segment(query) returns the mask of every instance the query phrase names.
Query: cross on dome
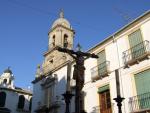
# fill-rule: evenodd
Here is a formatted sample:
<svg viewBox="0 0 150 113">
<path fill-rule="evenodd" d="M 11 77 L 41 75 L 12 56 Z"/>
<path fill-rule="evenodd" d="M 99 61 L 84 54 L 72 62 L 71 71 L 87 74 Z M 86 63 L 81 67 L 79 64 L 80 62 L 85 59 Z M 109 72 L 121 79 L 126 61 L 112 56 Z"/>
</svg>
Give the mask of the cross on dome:
<svg viewBox="0 0 150 113">
<path fill-rule="evenodd" d="M 64 18 L 64 13 L 63 9 L 61 9 L 59 15 L 60 18 Z"/>
</svg>

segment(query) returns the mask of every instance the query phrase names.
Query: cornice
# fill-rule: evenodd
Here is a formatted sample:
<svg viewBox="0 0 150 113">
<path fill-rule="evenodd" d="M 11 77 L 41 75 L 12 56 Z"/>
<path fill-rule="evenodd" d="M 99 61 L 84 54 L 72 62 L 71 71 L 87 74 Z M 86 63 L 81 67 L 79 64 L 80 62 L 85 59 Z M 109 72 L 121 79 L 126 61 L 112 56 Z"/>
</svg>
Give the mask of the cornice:
<svg viewBox="0 0 150 113">
<path fill-rule="evenodd" d="M 3 87 L 0 87 L 0 90 L 4 90 L 11 91 L 24 94 L 31 95 L 32 97 L 32 93 L 28 91 L 21 89 L 22 90 L 16 89 L 7 88 Z"/>
</svg>

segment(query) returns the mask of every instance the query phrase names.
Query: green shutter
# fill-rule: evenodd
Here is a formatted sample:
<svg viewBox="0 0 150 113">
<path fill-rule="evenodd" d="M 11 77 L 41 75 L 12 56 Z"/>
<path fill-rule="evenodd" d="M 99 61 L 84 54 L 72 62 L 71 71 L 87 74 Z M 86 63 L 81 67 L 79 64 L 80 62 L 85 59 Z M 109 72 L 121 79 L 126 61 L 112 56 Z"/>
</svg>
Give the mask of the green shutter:
<svg viewBox="0 0 150 113">
<path fill-rule="evenodd" d="M 142 40 L 143 42 L 141 32 L 142 31 L 138 30 L 134 32 L 127 37 L 129 37 L 129 41 L 131 52 L 132 58 L 136 58 L 141 55 L 143 54 L 144 50 L 144 43 L 143 45 Z"/>
<path fill-rule="evenodd" d="M 104 49 L 102 52 L 101 50 L 101 52 L 97 54 L 99 58 L 98 58 L 97 62 L 99 63 L 97 64 L 100 64 L 106 61 L 106 57 Z"/>
<path fill-rule="evenodd" d="M 105 86 L 98 88 L 98 93 L 105 92 L 103 91 L 109 90 L 109 85 L 105 85 Z"/>
<path fill-rule="evenodd" d="M 138 30 L 134 32 L 128 36 L 129 38 L 130 47 L 132 47 L 140 43 L 141 41 L 142 43 L 142 37 L 141 32 L 142 31 Z"/>
<path fill-rule="evenodd" d="M 150 89 L 150 84 L 149 86 L 150 78 L 150 69 L 145 71 L 144 71 L 135 75 L 135 80 L 136 86 L 137 96 L 138 102 L 137 100 L 140 109 L 143 109 L 150 108 L 150 93 L 149 95 Z"/>
<path fill-rule="evenodd" d="M 150 80 L 150 69 L 145 71 L 144 71 L 135 75 L 135 81 L 136 85 L 137 95 L 145 93 L 150 92 L 150 84 L 149 86 Z"/>
<path fill-rule="evenodd" d="M 104 73 L 104 71 L 105 73 L 107 69 L 106 64 L 106 57 L 104 49 L 103 52 L 102 50 L 99 54 L 98 52 L 98 57 L 100 58 L 97 59 L 98 67 L 98 73 L 101 77 Z"/>
</svg>

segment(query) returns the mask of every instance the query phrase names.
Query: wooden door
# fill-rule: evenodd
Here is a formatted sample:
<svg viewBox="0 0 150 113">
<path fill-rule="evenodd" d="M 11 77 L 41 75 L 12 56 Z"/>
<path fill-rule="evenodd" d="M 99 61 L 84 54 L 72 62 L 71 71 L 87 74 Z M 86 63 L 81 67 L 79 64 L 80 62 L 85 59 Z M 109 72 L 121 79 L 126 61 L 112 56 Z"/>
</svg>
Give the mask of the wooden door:
<svg viewBox="0 0 150 113">
<path fill-rule="evenodd" d="M 99 93 L 100 101 L 100 113 L 112 113 L 111 106 L 110 93 L 110 92 L 111 91 L 107 90 L 106 91 Z"/>
</svg>

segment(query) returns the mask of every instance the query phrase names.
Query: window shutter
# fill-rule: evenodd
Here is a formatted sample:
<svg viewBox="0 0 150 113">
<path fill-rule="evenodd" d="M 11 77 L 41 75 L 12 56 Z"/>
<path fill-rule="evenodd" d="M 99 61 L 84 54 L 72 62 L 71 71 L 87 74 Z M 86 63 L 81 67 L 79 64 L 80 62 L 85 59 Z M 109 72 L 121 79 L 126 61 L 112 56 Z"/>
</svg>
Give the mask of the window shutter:
<svg viewBox="0 0 150 113">
<path fill-rule="evenodd" d="M 127 37 L 129 37 L 129 41 L 131 52 L 132 58 L 136 58 L 141 55 L 143 54 L 145 49 L 144 48 L 144 44 L 142 42 L 142 37 L 141 32 L 142 31 L 138 30 L 134 32 Z"/>
<path fill-rule="evenodd" d="M 105 86 L 98 88 L 98 93 L 105 92 L 103 91 L 109 90 L 109 85 L 105 85 Z"/>
<path fill-rule="evenodd" d="M 127 37 L 129 37 L 129 41 L 130 47 L 132 47 L 140 43 L 141 41 L 142 43 L 142 37 L 141 32 L 142 31 L 138 30 L 134 32 Z"/>
<path fill-rule="evenodd" d="M 145 71 L 144 71 L 135 75 L 135 82 L 136 86 L 137 94 L 138 95 L 145 93 L 150 92 L 150 84 L 149 86 L 150 78 L 150 69 Z"/>
<path fill-rule="evenodd" d="M 97 62 L 99 63 L 97 64 L 100 64 L 106 61 L 106 57 L 104 49 L 102 52 L 101 50 L 101 52 L 97 54 L 99 58 L 98 58 Z"/>
</svg>

